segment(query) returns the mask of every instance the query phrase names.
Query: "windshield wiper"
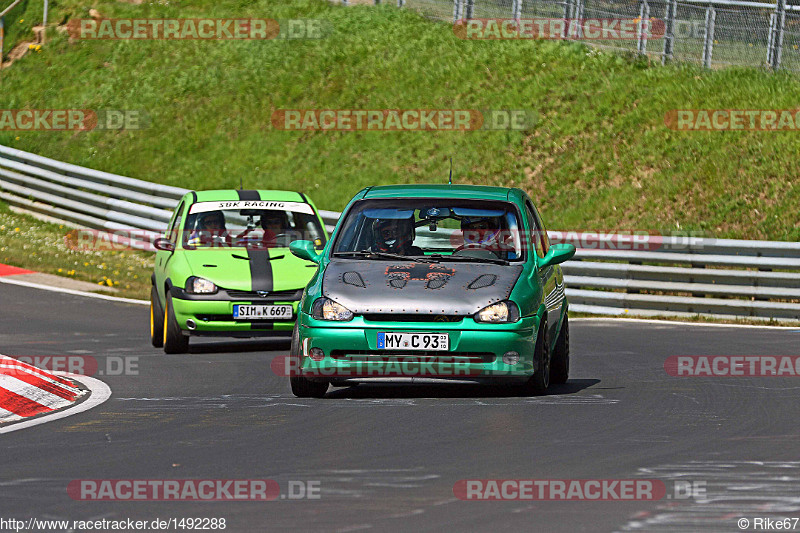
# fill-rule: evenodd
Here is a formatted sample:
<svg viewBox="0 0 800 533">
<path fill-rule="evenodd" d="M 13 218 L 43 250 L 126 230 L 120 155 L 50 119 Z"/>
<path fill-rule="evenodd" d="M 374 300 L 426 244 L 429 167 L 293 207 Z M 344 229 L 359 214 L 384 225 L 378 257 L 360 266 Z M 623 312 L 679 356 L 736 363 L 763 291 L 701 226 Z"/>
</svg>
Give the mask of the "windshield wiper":
<svg viewBox="0 0 800 533">
<path fill-rule="evenodd" d="M 490 258 L 467 256 L 460 256 L 436 254 L 432 254 L 428 257 L 443 261 L 453 261 L 470 262 L 485 263 L 505 265 L 509 265 L 509 261 L 498 258 Z"/>
<path fill-rule="evenodd" d="M 426 257 L 418 256 L 409 256 L 398 254 L 383 252 L 379 252 L 364 250 L 359 251 L 335 252 L 331 255 L 334 257 L 350 257 L 369 258 L 376 257 L 386 259 L 390 259 L 406 261 L 410 261 L 425 262 L 429 263 L 434 262 Z"/>
</svg>

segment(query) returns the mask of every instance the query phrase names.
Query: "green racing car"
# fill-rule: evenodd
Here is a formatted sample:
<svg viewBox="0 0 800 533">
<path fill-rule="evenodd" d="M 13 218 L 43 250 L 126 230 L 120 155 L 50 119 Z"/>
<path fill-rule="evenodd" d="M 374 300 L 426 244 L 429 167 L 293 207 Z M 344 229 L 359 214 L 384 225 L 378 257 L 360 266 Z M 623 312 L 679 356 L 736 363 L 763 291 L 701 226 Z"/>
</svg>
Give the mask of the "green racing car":
<svg viewBox="0 0 800 533">
<path fill-rule="evenodd" d="M 320 264 L 304 293 L 293 334 L 291 351 L 285 366 L 294 395 L 301 397 L 324 397 L 330 384 L 339 386 L 370 379 L 443 378 L 495 383 L 515 383 L 531 393 L 543 393 L 551 383 L 566 383 L 569 372 L 569 331 L 564 279 L 560 264 L 575 255 L 575 247 L 569 244 L 550 244 L 542 220 L 530 197 L 521 189 L 462 185 L 404 185 L 364 188 L 349 203 L 322 253 L 310 240 L 291 243 L 291 251 L 300 258 Z"/>
<path fill-rule="evenodd" d="M 298 240 L 309 242 L 312 249 L 323 249 L 328 239 L 324 224 L 312 201 L 302 193 L 265 190 L 212 190 L 187 193 L 179 202 L 168 225 L 165 236 L 154 243 L 157 248 L 150 299 L 150 331 L 152 344 L 168 353 L 185 353 L 188 349 L 190 335 L 245 337 L 291 335 L 303 290 L 317 269 L 317 263 L 295 257 L 288 249 L 290 242 Z"/>
</svg>

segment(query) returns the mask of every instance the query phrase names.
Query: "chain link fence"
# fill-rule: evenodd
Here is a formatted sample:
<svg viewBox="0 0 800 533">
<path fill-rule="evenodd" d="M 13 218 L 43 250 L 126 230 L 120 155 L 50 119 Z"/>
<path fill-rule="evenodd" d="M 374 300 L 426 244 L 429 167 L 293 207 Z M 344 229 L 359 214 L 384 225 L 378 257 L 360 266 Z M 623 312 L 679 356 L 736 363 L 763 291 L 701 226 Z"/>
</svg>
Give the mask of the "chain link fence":
<svg viewBox="0 0 800 533">
<path fill-rule="evenodd" d="M 769 3 L 735 0 L 411 0 L 333 0 L 342 4 L 388 4 L 414 9 L 431 18 L 453 22 L 472 19 L 578 19 L 563 38 L 587 42 L 595 46 L 637 53 L 659 58 L 664 62 L 672 60 L 698 63 L 710 68 L 738 65 L 800 71 L 800 5 L 789 5 L 786 0 Z M 637 20 L 651 20 L 651 26 L 663 30 L 650 33 L 638 21 L 636 39 L 585 39 L 583 29 L 588 20 Z"/>
</svg>

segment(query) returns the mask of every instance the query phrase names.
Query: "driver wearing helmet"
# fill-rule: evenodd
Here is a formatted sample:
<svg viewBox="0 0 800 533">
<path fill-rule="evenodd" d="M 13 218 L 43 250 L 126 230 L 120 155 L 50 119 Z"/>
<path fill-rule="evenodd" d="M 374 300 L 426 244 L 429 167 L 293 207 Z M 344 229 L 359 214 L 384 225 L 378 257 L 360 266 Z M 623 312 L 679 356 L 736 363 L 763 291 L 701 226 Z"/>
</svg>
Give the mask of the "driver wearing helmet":
<svg viewBox="0 0 800 533">
<path fill-rule="evenodd" d="M 425 254 L 422 249 L 412 244 L 415 237 L 414 222 L 412 218 L 406 219 L 379 219 L 374 222 L 373 226 L 375 237 L 375 245 L 370 249 L 372 251 L 404 255 L 421 256 Z"/>
<path fill-rule="evenodd" d="M 277 237 L 281 235 L 285 235 L 290 228 L 288 217 L 284 211 L 266 211 L 261 215 L 260 224 L 264 232 L 262 240 L 262 245 L 267 248 L 277 247 Z"/>
<path fill-rule="evenodd" d="M 195 227 L 190 236 L 187 244 L 195 246 L 200 245 L 210 245 L 216 242 L 225 243 L 229 243 L 229 237 L 226 230 L 224 214 L 220 211 L 209 211 L 211 212 L 202 213 L 197 216 Z"/>
<path fill-rule="evenodd" d="M 499 258 L 506 259 L 513 259 L 517 257 L 513 246 L 505 242 L 501 226 L 499 217 L 463 217 L 461 220 L 461 227 L 464 239 L 464 243 L 454 251 L 459 251 L 465 249 L 484 249 L 494 252 Z"/>
</svg>

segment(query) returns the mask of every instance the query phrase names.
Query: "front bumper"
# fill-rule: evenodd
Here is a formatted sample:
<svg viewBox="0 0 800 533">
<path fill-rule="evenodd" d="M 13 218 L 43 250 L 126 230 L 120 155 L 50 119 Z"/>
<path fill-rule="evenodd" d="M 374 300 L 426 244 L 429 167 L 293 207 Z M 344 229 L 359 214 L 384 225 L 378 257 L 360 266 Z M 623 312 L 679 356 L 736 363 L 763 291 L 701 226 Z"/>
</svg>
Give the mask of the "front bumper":
<svg viewBox="0 0 800 533">
<path fill-rule="evenodd" d="M 303 313 L 300 318 L 300 354 L 292 354 L 298 366 L 298 374 L 313 379 L 336 381 L 350 379 L 383 377 L 400 378 L 411 377 L 482 381 L 524 381 L 536 372 L 535 351 L 536 335 L 539 325 L 539 317 L 525 317 L 513 324 L 493 324 L 477 323 L 471 317 L 455 322 L 375 322 L 357 316 L 349 322 L 336 322 L 317 320 Z M 405 333 L 448 333 L 450 346 L 448 351 L 405 351 L 378 349 L 378 332 Z M 518 364 L 509 365 L 503 362 L 503 354 L 515 351 L 520 356 Z M 308 355 L 312 347 L 323 351 L 324 356 L 321 361 L 312 360 Z"/>
<path fill-rule="evenodd" d="M 212 295 L 199 298 L 195 297 L 185 298 L 186 294 L 181 290 L 171 290 L 174 313 L 178 324 L 185 334 L 193 336 L 221 336 L 244 337 L 271 336 L 290 336 L 293 330 L 298 311 L 298 301 L 287 301 L 235 300 L 227 298 L 223 300 L 214 300 Z M 277 321 L 273 320 L 233 320 L 233 305 L 263 305 L 292 305 L 292 320 Z M 194 328 L 190 327 L 190 321 L 194 322 Z"/>
</svg>

